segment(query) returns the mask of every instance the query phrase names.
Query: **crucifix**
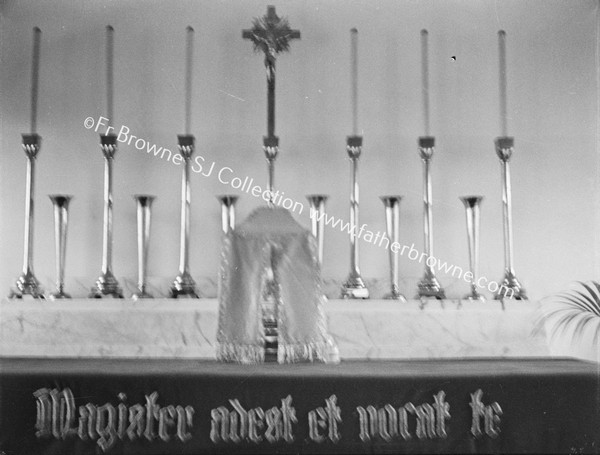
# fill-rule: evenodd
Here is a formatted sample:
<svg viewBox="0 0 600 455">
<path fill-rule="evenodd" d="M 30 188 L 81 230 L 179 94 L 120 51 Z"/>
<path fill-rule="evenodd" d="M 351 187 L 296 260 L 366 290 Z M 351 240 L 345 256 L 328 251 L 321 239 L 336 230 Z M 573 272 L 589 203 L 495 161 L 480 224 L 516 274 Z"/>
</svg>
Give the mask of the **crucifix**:
<svg viewBox="0 0 600 455">
<path fill-rule="evenodd" d="M 268 202 L 269 207 L 274 207 L 274 166 L 278 151 L 279 140 L 275 133 L 275 66 L 276 58 L 279 53 L 289 51 L 289 44 L 292 39 L 300 39 L 300 31 L 291 29 L 286 18 L 281 18 L 276 14 L 274 6 L 268 6 L 266 14 L 262 17 L 253 19 L 253 28 L 242 31 L 242 37 L 253 42 L 255 52 L 264 53 L 267 82 L 267 135 L 263 137 L 263 148 L 268 165 L 268 180 L 267 184 Z M 262 308 L 262 317 L 265 346 L 265 358 L 267 362 L 278 361 L 278 330 L 279 312 L 278 305 L 281 301 L 275 276 L 276 265 L 278 253 L 271 249 L 271 262 L 266 271 L 263 297 L 265 301 Z"/>
<path fill-rule="evenodd" d="M 251 29 L 243 30 L 242 37 L 253 42 L 255 52 L 264 52 L 267 81 L 267 135 L 263 139 L 264 149 L 269 166 L 269 172 L 268 189 L 272 205 L 273 199 L 274 162 L 278 152 L 278 138 L 275 134 L 275 66 L 276 58 L 279 53 L 289 51 L 289 44 L 292 39 L 300 39 L 300 31 L 291 29 L 287 19 L 277 16 L 274 6 L 268 6 L 266 14 L 260 18 L 255 18 Z"/>
</svg>

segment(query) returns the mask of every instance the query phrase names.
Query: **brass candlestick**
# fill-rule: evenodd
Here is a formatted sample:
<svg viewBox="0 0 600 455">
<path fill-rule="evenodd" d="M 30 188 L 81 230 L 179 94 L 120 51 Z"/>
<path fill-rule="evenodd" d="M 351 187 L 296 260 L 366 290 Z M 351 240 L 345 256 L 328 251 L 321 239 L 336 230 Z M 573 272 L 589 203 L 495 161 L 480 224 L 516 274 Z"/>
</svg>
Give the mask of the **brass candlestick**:
<svg viewBox="0 0 600 455">
<path fill-rule="evenodd" d="M 190 175 L 191 159 L 194 152 L 194 136 L 190 135 L 178 135 L 178 145 L 180 153 L 184 159 L 184 165 L 182 173 L 181 196 L 181 214 L 180 237 L 180 258 L 179 273 L 176 277 L 171 287 L 171 297 L 176 298 L 180 296 L 187 296 L 195 298 L 199 298 L 199 294 L 196 287 L 196 284 L 189 271 L 189 240 L 190 218 L 191 193 L 190 180 Z"/>
<path fill-rule="evenodd" d="M 390 282 L 391 288 L 390 292 L 383 297 L 386 299 L 391 299 L 406 302 L 406 298 L 400 293 L 399 288 L 398 279 L 399 261 L 398 252 L 393 249 L 391 245 L 399 240 L 399 232 L 400 206 L 401 196 L 382 196 L 380 198 L 385 205 L 386 232 L 390 243 L 388 249 L 389 253 L 390 271 Z"/>
<path fill-rule="evenodd" d="M 52 202 L 54 210 L 55 232 L 56 265 L 57 279 L 57 291 L 50 295 L 50 299 L 58 299 L 71 298 L 70 295 L 64 292 L 64 282 L 66 254 L 66 246 L 68 223 L 68 209 L 72 196 L 68 195 L 48 195 Z"/>
<path fill-rule="evenodd" d="M 8 297 L 11 298 L 21 298 L 25 295 L 30 295 L 36 298 L 44 298 L 43 290 L 33 271 L 33 246 L 34 224 L 34 192 L 35 170 L 35 161 L 41 146 L 41 137 L 36 134 L 22 134 L 22 146 L 27 158 L 26 185 L 25 212 L 24 243 L 23 267 L 21 275 L 16 279 L 16 290 L 11 290 Z"/>
<path fill-rule="evenodd" d="M 306 196 L 308 201 L 309 201 L 311 222 L 311 234 L 315 237 L 317 242 L 318 260 L 319 265 L 321 266 L 323 261 L 324 244 L 325 214 L 325 204 L 329 196 L 326 195 L 315 194 L 317 195 L 310 195 Z"/>
<path fill-rule="evenodd" d="M 485 301 L 485 297 L 477 291 L 477 287 L 479 260 L 479 233 L 480 207 L 483 197 L 481 196 L 469 196 L 460 198 L 464 205 L 466 213 L 466 217 L 469 257 L 469 266 L 472 277 L 471 286 L 471 292 L 464 297 L 464 299 Z"/>
<path fill-rule="evenodd" d="M 432 191 L 430 166 L 434 151 L 435 141 L 434 137 L 429 136 L 419 137 L 419 153 L 423 162 L 424 180 L 423 192 L 424 208 L 424 252 L 428 258 L 433 256 L 432 209 Z M 436 277 L 432 266 L 428 265 L 426 259 L 424 276 L 418 284 L 418 297 L 423 298 L 433 297 L 439 299 L 445 299 L 445 293 Z"/>
<path fill-rule="evenodd" d="M 516 277 L 513 266 L 513 250 L 511 184 L 509 162 L 514 149 L 514 138 L 504 136 L 496 138 L 495 145 L 496 151 L 501 163 L 502 182 L 503 186 L 502 191 L 503 219 L 504 245 L 505 271 L 504 278 L 500 287 L 495 295 L 493 299 L 500 300 L 504 298 L 512 298 L 518 300 L 527 300 L 526 292 Z"/>
<path fill-rule="evenodd" d="M 103 243 L 102 272 L 91 292 L 90 297 L 95 298 L 99 298 L 108 295 L 118 298 L 123 298 L 123 294 L 118 282 L 112 271 L 113 224 L 113 204 L 112 185 L 113 177 L 112 168 L 113 162 L 117 149 L 117 135 L 100 135 L 101 143 L 101 148 L 104 158 L 105 163 L 104 170 L 104 207 L 103 230 Z"/>
<path fill-rule="evenodd" d="M 146 291 L 147 286 L 146 279 L 149 244 L 151 221 L 151 209 L 155 196 L 147 195 L 133 195 L 136 201 L 137 211 L 137 231 L 138 253 L 138 292 L 132 295 L 133 299 L 152 298 L 154 297 Z"/>
<path fill-rule="evenodd" d="M 351 181 L 350 204 L 350 225 L 354 227 L 353 231 L 350 234 L 351 256 L 351 268 L 350 273 L 346 281 L 342 287 L 342 297 L 350 299 L 369 299 L 369 291 L 364 282 L 361 276 L 359 262 L 359 247 L 357 230 L 359 229 L 359 194 L 358 171 L 358 162 L 361 154 L 362 146 L 362 136 L 349 136 L 347 139 L 347 152 L 351 162 Z"/>
</svg>

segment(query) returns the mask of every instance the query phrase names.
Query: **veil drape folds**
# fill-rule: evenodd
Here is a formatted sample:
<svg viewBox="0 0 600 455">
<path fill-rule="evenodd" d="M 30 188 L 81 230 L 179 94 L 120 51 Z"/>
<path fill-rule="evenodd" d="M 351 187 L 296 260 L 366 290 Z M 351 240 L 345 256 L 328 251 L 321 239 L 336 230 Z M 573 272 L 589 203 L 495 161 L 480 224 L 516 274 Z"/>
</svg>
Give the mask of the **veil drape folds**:
<svg viewBox="0 0 600 455">
<path fill-rule="evenodd" d="M 310 232 L 298 224 L 286 209 L 275 207 L 262 207 L 253 211 L 247 219 L 233 231 L 224 236 L 222 251 L 219 290 L 219 321 L 217 337 L 217 360 L 244 363 L 259 363 L 264 361 L 263 305 L 267 286 L 271 285 L 271 293 L 277 307 L 278 343 L 278 363 L 287 363 L 309 361 L 334 362 L 340 361 L 337 346 L 327 331 L 327 323 L 323 308 L 326 299 L 322 291 L 316 241 Z"/>
</svg>

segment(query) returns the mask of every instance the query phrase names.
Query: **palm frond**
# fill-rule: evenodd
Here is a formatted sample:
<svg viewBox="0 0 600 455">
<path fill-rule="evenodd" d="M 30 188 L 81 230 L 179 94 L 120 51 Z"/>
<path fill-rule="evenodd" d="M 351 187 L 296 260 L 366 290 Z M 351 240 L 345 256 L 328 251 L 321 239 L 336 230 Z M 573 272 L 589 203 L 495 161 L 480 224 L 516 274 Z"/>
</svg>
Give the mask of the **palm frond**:
<svg viewBox="0 0 600 455">
<path fill-rule="evenodd" d="M 600 283 L 594 281 L 587 283 L 581 281 L 577 283 L 582 287 L 559 293 L 542 302 L 542 316 L 538 322 L 544 325 L 549 332 L 551 340 L 570 335 L 573 343 L 592 343 L 592 347 L 600 347 Z M 584 339 L 584 333 L 591 336 Z"/>
</svg>

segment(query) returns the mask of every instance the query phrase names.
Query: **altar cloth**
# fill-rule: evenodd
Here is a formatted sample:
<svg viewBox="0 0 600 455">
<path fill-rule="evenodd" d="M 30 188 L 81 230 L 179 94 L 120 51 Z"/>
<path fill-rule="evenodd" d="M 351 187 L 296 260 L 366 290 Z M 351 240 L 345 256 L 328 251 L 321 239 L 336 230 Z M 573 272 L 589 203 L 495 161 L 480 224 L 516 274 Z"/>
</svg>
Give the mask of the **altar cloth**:
<svg viewBox="0 0 600 455">
<path fill-rule="evenodd" d="M 468 359 L 385 361 L 347 361 L 337 365 L 311 364 L 281 365 L 235 365 L 207 361 L 172 359 L 0 359 L 0 451 L 13 455 L 128 453 L 151 454 L 256 453 L 594 453 L 600 452 L 600 365 L 569 359 Z"/>
</svg>

